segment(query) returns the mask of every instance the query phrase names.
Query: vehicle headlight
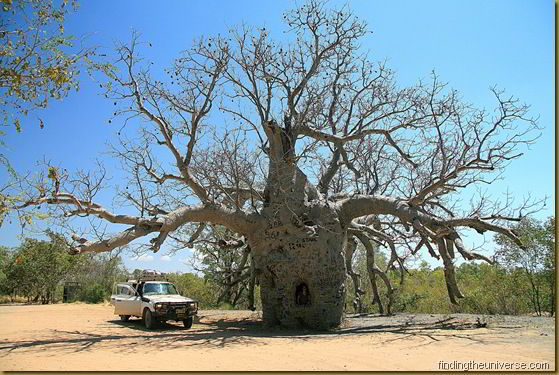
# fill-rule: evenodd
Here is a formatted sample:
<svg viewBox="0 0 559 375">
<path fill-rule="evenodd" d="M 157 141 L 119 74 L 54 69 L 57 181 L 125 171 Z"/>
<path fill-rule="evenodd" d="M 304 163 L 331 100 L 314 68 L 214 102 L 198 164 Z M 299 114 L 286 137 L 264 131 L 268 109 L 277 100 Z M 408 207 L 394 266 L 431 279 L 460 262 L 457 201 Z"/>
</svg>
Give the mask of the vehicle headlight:
<svg viewBox="0 0 559 375">
<path fill-rule="evenodd" d="M 159 312 L 165 312 L 166 310 L 166 305 L 162 303 L 156 303 L 154 306 L 155 310 Z"/>
<path fill-rule="evenodd" d="M 188 307 L 191 312 L 197 312 L 198 308 L 198 303 L 196 302 L 191 302 L 193 303 L 189 303 Z"/>
</svg>

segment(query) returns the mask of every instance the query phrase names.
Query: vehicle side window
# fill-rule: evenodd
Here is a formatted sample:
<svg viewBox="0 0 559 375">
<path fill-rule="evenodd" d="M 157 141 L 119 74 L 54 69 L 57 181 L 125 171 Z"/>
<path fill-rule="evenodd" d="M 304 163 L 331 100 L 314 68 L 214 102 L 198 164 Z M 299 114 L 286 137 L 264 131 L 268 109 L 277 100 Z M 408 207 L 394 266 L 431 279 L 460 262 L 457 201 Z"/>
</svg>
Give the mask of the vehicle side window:
<svg viewBox="0 0 559 375">
<path fill-rule="evenodd" d="M 117 295 L 126 296 L 130 296 L 134 295 L 134 290 L 128 285 L 124 284 L 120 284 L 116 286 L 116 293 Z"/>
</svg>

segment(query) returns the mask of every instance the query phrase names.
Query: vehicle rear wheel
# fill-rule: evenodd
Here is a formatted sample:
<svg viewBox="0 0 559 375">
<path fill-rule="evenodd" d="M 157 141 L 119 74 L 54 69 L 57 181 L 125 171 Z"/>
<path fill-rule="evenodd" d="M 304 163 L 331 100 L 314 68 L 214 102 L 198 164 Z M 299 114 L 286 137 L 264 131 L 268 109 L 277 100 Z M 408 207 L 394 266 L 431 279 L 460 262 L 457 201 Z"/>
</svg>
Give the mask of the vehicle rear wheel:
<svg viewBox="0 0 559 375">
<path fill-rule="evenodd" d="M 183 320 L 183 322 L 185 329 L 188 329 L 192 327 L 193 321 L 193 317 L 188 317 L 188 318 Z"/>
<path fill-rule="evenodd" d="M 131 315 L 118 315 L 120 316 L 120 320 L 123 322 L 125 322 L 129 320 L 130 316 Z"/>
<path fill-rule="evenodd" d="M 143 317 L 143 322 L 146 329 L 151 329 L 155 327 L 156 322 L 149 308 L 147 308 L 144 310 Z"/>
</svg>

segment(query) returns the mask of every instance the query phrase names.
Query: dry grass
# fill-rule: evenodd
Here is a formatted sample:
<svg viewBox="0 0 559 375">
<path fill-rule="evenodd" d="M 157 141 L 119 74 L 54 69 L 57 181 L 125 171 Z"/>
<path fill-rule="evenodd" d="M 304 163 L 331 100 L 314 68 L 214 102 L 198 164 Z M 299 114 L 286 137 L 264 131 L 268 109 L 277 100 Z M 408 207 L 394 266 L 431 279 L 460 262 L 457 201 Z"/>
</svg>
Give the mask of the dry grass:
<svg viewBox="0 0 559 375">
<path fill-rule="evenodd" d="M 26 297 L 22 297 L 18 296 L 13 297 L 8 295 L 0 295 L 0 304 L 20 303 L 26 303 L 28 302 Z"/>
</svg>

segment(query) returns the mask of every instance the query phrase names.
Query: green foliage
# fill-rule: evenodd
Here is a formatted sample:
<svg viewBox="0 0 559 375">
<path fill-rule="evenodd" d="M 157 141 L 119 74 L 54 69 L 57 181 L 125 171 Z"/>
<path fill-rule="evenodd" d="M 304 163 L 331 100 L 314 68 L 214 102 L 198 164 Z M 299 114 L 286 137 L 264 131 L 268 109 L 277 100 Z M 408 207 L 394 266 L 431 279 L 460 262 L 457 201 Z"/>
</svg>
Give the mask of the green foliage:
<svg viewBox="0 0 559 375">
<path fill-rule="evenodd" d="M 466 297 L 461 301 L 460 312 L 491 314 L 495 314 L 518 315 L 532 312 L 529 302 L 529 283 L 524 274 L 515 270 L 508 270 L 498 265 L 491 265 L 484 263 L 479 264 L 462 264 L 457 271 L 457 277 L 458 283 L 462 286 L 462 290 Z"/>
<path fill-rule="evenodd" d="M 3 269 L 6 280 L 2 285 L 2 291 L 6 294 L 20 295 L 44 303 L 53 302 L 57 285 L 63 280 L 80 268 L 84 258 L 70 256 L 67 252 L 66 245 L 63 237 L 49 232 L 50 241 L 45 241 L 26 238 L 20 246 L 13 251 L 9 251 L 4 254 L 5 259 Z"/>
<path fill-rule="evenodd" d="M 204 279 L 192 273 L 168 273 L 167 276 L 171 282 L 175 284 L 182 295 L 192 298 L 198 301 L 201 308 L 217 308 L 218 288 L 212 281 Z"/>
<path fill-rule="evenodd" d="M 20 247 L 10 250 L 0 246 L 0 294 L 12 296 L 12 300 L 17 296 L 23 296 L 29 301 L 45 303 L 51 303 L 62 299 L 63 291 L 63 284 L 68 281 L 78 282 L 76 295 L 78 300 L 93 303 L 101 302 L 110 296 L 113 283 L 127 278 L 127 274 L 119 257 L 111 257 L 106 254 L 99 255 L 91 254 L 76 256 L 68 254 L 65 240 L 62 236 L 49 232 L 50 241 L 45 241 L 26 238 Z"/>
<path fill-rule="evenodd" d="M 196 257 L 193 265 L 194 269 L 202 273 L 205 279 L 217 288 L 217 304 L 226 306 L 229 305 L 235 308 L 245 309 L 250 308 L 251 303 L 249 298 L 251 274 L 251 263 L 250 250 L 246 245 L 238 246 L 225 246 L 227 241 L 236 242 L 237 240 L 233 233 L 224 227 L 218 226 L 214 226 L 211 233 L 212 241 L 203 243 L 196 246 Z"/>
<path fill-rule="evenodd" d="M 7 278 L 5 271 L 6 269 L 7 264 L 10 258 L 9 249 L 3 246 L 0 246 L 0 295 L 2 291 L 2 287 L 6 284 Z"/>
<path fill-rule="evenodd" d="M 85 258 L 81 268 L 74 275 L 71 281 L 79 282 L 80 290 L 78 299 L 85 302 L 95 303 L 94 301 L 100 302 L 110 297 L 114 283 L 128 279 L 128 274 L 124 268 L 120 257 L 111 256 L 110 254 L 86 254 L 79 256 Z"/>
<path fill-rule="evenodd" d="M 525 218 L 514 228 L 525 247 L 519 246 L 504 235 L 499 234 L 495 236 L 495 241 L 499 246 L 496 255 L 497 260 L 510 271 L 522 269 L 530 285 L 529 293 L 532 305 L 536 313 L 540 314 L 544 311 L 554 312 L 556 300 L 555 243 L 555 217 L 549 217 L 546 221 L 542 222 L 532 219 Z"/>
<path fill-rule="evenodd" d="M 449 302 L 442 268 L 430 269 L 428 263 L 422 262 L 419 267 L 409 269 L 409 274 L 403 284 L 399 284 L 400 276 L 398 271 L 389 271 L 388 275 L 396 289 L 393 311 L 413 313 L 452 313 L 501 314 L 516 315 L 547 312 L 554 313 L 555 291 L 555 219 L 551 218 L 542 223 L 532 222 L 524 223 L 520 230 L 525 236 L 526 249 L 504 247 L 507 242 L 498 240 L 500 247 L 497 254 L 502 263 L 493 265 L 482 263 L 463 263 L 456 267 L 456 278 L 465 297 L 457 307 Z M 134 270 L 131 275 L 123 268 L 121 259 L 107 254 L 90 254 L 79 256 L 67 255 L 64 238 L 50 232 L 50 242 L 26 238 L 20 247 L 12 250 L 0 246 L 0 294 L 25 297 L 29 300 L 46 303 L 61 298 L 63 281 L 79 282 L 78 300 L 98 304 L 109 297 L 114 282 L 136 277 L 141 270 Z M 178 288 L 182 294 L 198 300 L 202 309 L 216 308 L 228 310 L 241 307 L 219 299 L 222 293 L 222 287 L 208 277 L 201 277 L 192 273 L 168 273 L 168 277 Z M 361 288 L 365 291 L 364 299 L 365 313 L 378 313 L 377 305 L 372 305 L 372 290 L 367 275 L 366 260 L 362 253 L 356 253 L 353 269 L 361 275 Z M 346 310 L 352 312 L 353 294 L 349 277 Z M 378 265 L 384 268 L 386 263 L 386 255 L 379 250 L 375 256 Z M 387 301 L 386 288 L 382 282 L 378 282 L 379 291 L 385 305 Z M 261 308 L 258 286 L 255 293 L 257 309 Z"/>
<path fill-rule="evenodd" d="M 532 272 L 552 268 L 554 263 L 555 229 L 555 217 L 550 217 L 545 223 L 532 219 L 523 219 L 514 229 L 526 247 L 522 248 L 509 238 L 501 234 L 495 235 L 495 241 L 499 246 L 496 255 L 499 262 L 508 267 L 522 267 Z"/>
<path fill-rule="evenodd" d="M 12 123 L 18 133 L 22 128 L 21 115 L 26 116 L 33 108 L 46 108 L 50 99 L 60 99 L 66 97 L 70 91 L 79 89 L 79 61 L 96 52 L 92 49 L 70 53 L 74 38 L 63 33 L 65 18 L 69 12 L 77 10 L 79 6 L 75 0 L 68 7 L 68 0 L 17 0 L 13 1 L 3 1 L 3 13 L 0 23 L 0 105 L 5 124 Z M 40 127 L 45 126 L 41 119 Z"/>
<path fill-rule="evenodd" d="M 502 245 L 495 253 L 502 263 L 493 265 L 485 263 L 463 263 L 456 267 L 456 276 L 458 284 L 465 296 L 457 307 L 449 302 L 444 275 L 444 270 L 440 267 L 431 270 L 427 262 L 422 262 L 418 268 L 409 268 L 409 273 L 401 286 L 399 271 L 389 271 L 388 275 L 395 290 L 393 312 L 424 313 L 459 313 L 498 314 L 517 315 L 548 312 L 554 315 L 555 307 L 555 218 L 550 218 L 543 223 L 532 221 L 522 223 L 522 227 L 516 229 L 523 233 L 522 239 L 527 246 L 525 250 L 513 246 L 514 242 L 502 237 L 496 242 Z M 361 275 L 361 287 L 365 293 L 364 298 L 364 313 L 378 313 L 378 307 L 372 304 L 372 289 L 367 272 L 365 258 L 359 248 L 354 258 L 354 270 Z M 346 311 L 354 312 L 352 304 L 354 296 L 351 278 L 347 277 Z M 388 302 L 386 286 L 381 282 L 377 281 L 378 288 L 384 305 Z M 376 262 L 384 269 L 387 257 L 379 250 L 375 255 Z"/>
<path fill-rule="evenodd" d="M 80 7 L 77 1 L 59 0 L 3 0 L 0 19 L 0 126 L 14 128 L 18 133 L 22 131 L 31 112 L 38 109 L 46 108 L 51 100 L 60 100 L 68 96 L 70 92 L 79 90 L 80 69 L 85 66 L 91 76 L 94 71 L 102 71 L 110 77 L 114 76 L 112 64 L 104 62 L 98 62 L 96 48 L 77 49 L 73 47 L 75 37 L 65 34 L 64 23 L 67 15 Z M 14 211 L 17 205 L 22 203 L 21 191 L 12 192 L 22 178 L 14 169 L 5 155 L 0 152 L 0 166 L 8 171 L 9 181 L 0 183 L 0 227 L 8 215 Z M 30 224 L 29 219 L 33 216 L 41 217 L 40 213 L 34 211 L 27 215 L 18 215 L 23 226 Z M 38 125 L 41 129 L 45 127 L 45 121 L 38 117 Z M 0 147 L 5 147 L 2 137 L 6 133 L 0 130 Z M 40 191 L 42 186 L 36 186 Z"/>
<path fill-rule="evenodd" d="M 394 312 L 413 312 L 436 313 L 434 312 L 446 313 L 450 312 L 452 306 L 449 301 L 445 284 L 444 273 L 443 269 L 438 267 L 433 270 L 427 268 L 413 269 L 409 270 L 410 274 L 406 279 L 403 285 L 399 286 L 399 274 L 390 271 L 389 276 L 397 290 L 395 293 L 395 303 L 393 309 Z"/>
<path fill-rule="evenodd" d="M 428 268 L 409 269 L 409 274 L 406 278 L 404 284 L 399 285 L 399 272 L 390 271 L 389 276 L 396 289 L 393 312 L 420 313 L 435 313 L 439 314 L 456 313 L 497 314 L 516 315 L 529 314 L 538 311 L 533 308 L 530 295 L 531 284 L 525 273 L 518 269 L 509 270 L 499 265 L 492 265 L 484 263 L 464 263 L 456 268 L 457 281 L 466 298 L 459 300 L 459 306 L 451 304 L 447 293 L 443 270 L 440 266 L 432 270 Z M 365 313 L 378 313 L 377 306 L 371 304 L 372 291 L 368 279 L 364 279 L 363 288 L 365 292 Z M 383 303 L 387 303 L 386 288 L 382 283 L 378 283 Z M 352 299 L 353 295 L 349 292 L 348 302 Z M 352 311 L 350 302 L 348 305 L 349 311 Z"/>
<path fill-rule="evenodd" d="M 99 303 L 104 301 L 107 296 L 106 289 L 102 284 L 96 282 L 91 284 L 87 284 L 82 290 L 79 300 L 89 303 Z"/>
<path fill-rule="evenodd" d="M 224 302 L 223 302 L 219 304 L 218 309 L 221 310 L 235 310 L 235 307 L 228 303 Z"/>
</svg>

